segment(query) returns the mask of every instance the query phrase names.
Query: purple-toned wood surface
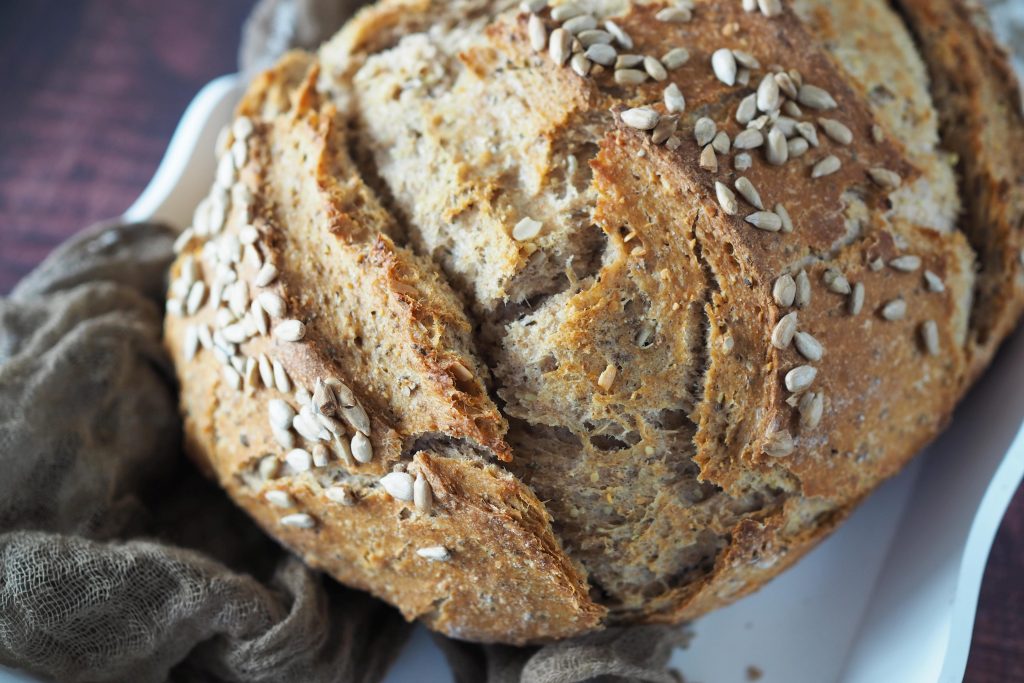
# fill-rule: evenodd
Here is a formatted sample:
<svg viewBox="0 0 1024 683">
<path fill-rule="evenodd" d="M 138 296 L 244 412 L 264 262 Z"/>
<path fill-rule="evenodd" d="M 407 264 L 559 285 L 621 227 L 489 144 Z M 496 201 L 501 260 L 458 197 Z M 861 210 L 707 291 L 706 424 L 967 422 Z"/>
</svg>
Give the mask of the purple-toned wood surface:
<svg viewBox="0 0 1024 683">
<path fill-rule="evenodd" d="M 0 293 L 5 293 L 59 242 L 94 221 L 118 215 L 136 198 L 152 175 L 183 109 L 202 85 L 218 75 L 234 71 L 239 31 L 253 0 L 0 0 Z M 1024 680 L 1024 490 L 1018 492 L 999 532 L 986 570 L 966 678 L 972 683 L 1005 683 Z"/>
</svg>

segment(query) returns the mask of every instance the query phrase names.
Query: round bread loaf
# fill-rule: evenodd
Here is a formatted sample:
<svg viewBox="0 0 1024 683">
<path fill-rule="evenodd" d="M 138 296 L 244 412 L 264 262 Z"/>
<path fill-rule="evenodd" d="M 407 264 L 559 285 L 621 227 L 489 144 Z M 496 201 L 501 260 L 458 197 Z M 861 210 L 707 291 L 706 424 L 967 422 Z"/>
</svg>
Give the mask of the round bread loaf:
<svg viewBox="0 0 1024 683">
<path fill-rule="evenodd" d="M 253 81 L 220 145 L 216 182 L 177 245 L 165 332 L 180 378 L 188 452 L 269 534 L 339 581 L 374 593 L 430 627 L 459 638 L 510 643 L 541 642 L 617 624 L 687 620 L 753 591 L 800 557 L 939 432 L 965 389 L 1017 321 L 1024 302 L 1021 102 L 1003 55 L 961 0 L 897 0 L 842 0 L 555 3 L 487 0 L 384 0 L 365 9 L 316 54 L 292 53 Z"/>
</svg>

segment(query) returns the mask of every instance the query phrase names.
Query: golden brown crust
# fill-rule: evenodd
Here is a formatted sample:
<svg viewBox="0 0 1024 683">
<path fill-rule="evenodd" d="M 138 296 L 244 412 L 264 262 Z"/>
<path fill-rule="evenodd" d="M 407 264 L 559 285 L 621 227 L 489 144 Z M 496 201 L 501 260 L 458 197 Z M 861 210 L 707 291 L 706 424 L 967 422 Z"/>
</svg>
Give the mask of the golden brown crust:
<svg viewBox="0 0 1024 683">
<path fill-rule="evenodd" d="M 978 255 L 978 284 L 971 316 L 971 379 L 975 378 L 989 363 L 1002 340 L 1016 327 L 1024 310 L 1024 155 L 1024 103 L 1019 85 L 1005 52 L 986 27 L 987 18 L 978 6 L 964 0 L 898 0 L 897 4 L 915 34 L 931 75 L 936 105 L 940 112 L 944 145 L 958 155 L 965 210 L 960 226 Z"/>
<path fill-rule="evenodd" d="M 270 533 L 340 580 L 375 593 L 438 630 L 466 639 L 523 643 L 563 637 L 614 623 L 690 619 L 753 590 L 799 558 L 941 430 L 961 392 L 996 342 L 968 341 L 974 255 L 963 234 L 948 229 L 955 197 L 930 210 L 950 171 L 934 143 L 927 92 L 910 79 L 894 82 L 892 95 L 912 116 L 870 101 L 880 57 L 843 69 L 844 49 L 827 17 L 805 25 L 789 10 L 771 20 L 736 3 L 700 2 L 689 23 L 660 21 L 661 3 L 636 3 L 615 19 L 645 54 L 662 55 L 683 44 L 691 56 L 664 80 L 623 87 L 608 68 L 582 76 L 530 48 L 527 16 L 501 0 L 385 0 L 366 9 L 316 56 L 292 54 L 254 83 L 238 112 L 255 124 L 238 177 L 255 198 L 251 216 L 234 201 L 224 234 L 240 236 L 251 222 L 263 257 L 280 271 L 277 281 L 249 292 L 275 292 L 306 327 L 301 343 L 253 333 L 231 352 L 279 359 L 293 382 L 311 391 L 324 378 L 339 378 L 369 414 L 369 425 L 345 424 L 339 439 L 320 431 L 336 455 L 306 471 L 289 460 L 273 475 L 265 465 L 288 452 L 267 420 L 267 399 L 280 398 L 299 408 L 317 400 L 272 386 L 232 389 L 231 359 L 203 349 L 193 360 L 185 350 L 196 325 L 226 326 L 210 306 L 167 323 L 167 340 L 180 370 L 188 449 Z M 748 126 L 737 121 L 737 108 L 774 64 L 827 91 L 835 108 L 797 113 L 818 131 L 818 144 L 782 165 L 768 164 L 763 147 L 750 151 L 750 168 L 737 170 L 737 149 L 718 153 L 716 170 L 703 168 L 694 130 L 700 117 L 712 118 L 732 143 Z M 663 89 L 678 83 L 688 101 L 670 145 L 624 123 L 627 109 L 648 104 L 664 116 Z M 726 211 L 715 182 L 735 189 L 741 175 L 755 185 L 769 212 L 783 206 L 793 232 L 757 230 L 745 218 L 757 209 L 736 190 L 737 212 Z M 711 54 L 724 46 L 758 58 L 749 86 L 726 87 L 710 69 Z M 204 247 L 192 243 L 175 266 L 171 308 L 183 306 L 182 278 L 189 258 L 213 277 L 225 239 L 214 230 Z M 975 238 L 998 252 L 1021 238 L 1010 230 L 1017 200 L 1000 195 L 1001 227 Z M 396 476 L 409 486 L 415 476 L 433 491 L 433 510 L 397 499 L 381 478 Z M 1000 285 L 1003 296 L 992 335 L 1010 330 L 1023 297 L 1020 289 Z M 794 313 L 810 341 L 773 343 L 775 325 Z M 807 279 L 809 301 L 780 301 L 774 286 L 782 278 Z M 358 463 L 344 452 L 361 433 L 368 437 L 373 459 Z M 841 120 L 853 139 L 831 141 L 820 118 Z M 877 0 L 856 0 L 866 17 L 894 22 Z M 800 367 L 817 372 L 809 389 L 788 384 Z M 982 167 L 1009 172 L 989 141 Z M 524 216 L 544 226 L 533 238 L 515 236 Z M 827 177 L 814 178 L 811 169 L 831 155 L 838 165 Z M 258 269 L 244 260 L 228 269 L 248 283 Z M 901 178 L 898 191 L 878 181 L 877 168 Z M 1021 122 L 1005 115 L 1002 128 L 1019 136 Z M 220 179 L 209 202 L 228 194 Z M 903 41 L 901 26 L 885 23 Z"/>
</svg>

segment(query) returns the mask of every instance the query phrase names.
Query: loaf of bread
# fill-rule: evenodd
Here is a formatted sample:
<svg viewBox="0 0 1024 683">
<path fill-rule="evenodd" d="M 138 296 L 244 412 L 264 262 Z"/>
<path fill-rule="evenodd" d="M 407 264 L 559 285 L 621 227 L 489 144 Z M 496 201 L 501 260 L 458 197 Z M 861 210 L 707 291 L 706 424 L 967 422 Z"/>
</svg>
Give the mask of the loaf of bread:
<svg viewBox="0 0 1024 683">
<path fill-rule="evenodd" d="M 754 590 L 802 556 L 943 429 L 957 401 L 1017 322 L 1024 305 L 1024 138 L 1020 93 L 1001 53 L 966 0 L 721 0 L 562 2 L 492 0 L 383 0 L 363 10 L 315 54 L 293 52 L 253 81 L 221 143 L 215 184 L 176 246 L 165 335 L 178 370 L 188 452 L 270 535 L 341 582 L 372 592 L 432 628 L 458 638 L 521 644 L 557 639 L 618 624 L 686 621 Z"/>
</svg>

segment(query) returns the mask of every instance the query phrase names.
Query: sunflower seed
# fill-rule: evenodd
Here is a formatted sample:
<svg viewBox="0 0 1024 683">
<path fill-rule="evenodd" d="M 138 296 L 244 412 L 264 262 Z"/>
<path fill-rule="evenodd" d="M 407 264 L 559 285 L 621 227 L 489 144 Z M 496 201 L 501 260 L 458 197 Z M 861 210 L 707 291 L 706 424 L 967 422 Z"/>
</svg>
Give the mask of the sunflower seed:
<svg viewBox="0 0 1024 683">
<path fill-rule="evenodd" d="M 820 178 L 836 173 L 841 167 L 841 162 L 839 158 L 833 155 L 829 155 L 820 161 L 816 163 L 812 169 L 812 178 Z"/>
<path fill-rule="evenodd" d="M 930 270 L 925 270 L 923 275 L 928 291 L 936 293 L 940 293 L 945 291 L 944 283 L 940 277 Z"/>
<path fill-rule="evenodd" d="M 292 428 L 301 436 L 308 441 L 316 442 L 321 440 L 321 427 L 319 423 L 309 410 L 308 406 L 304 402 L 300 401 L 302 408 L 298 414 L 292 420 Z"/>
<path fill-rule="evenodd" d="M 241 116 L 236 118 L 231 127 L 232 133 L 235 139 L 243 141 L 247 140 L 254 131 L 255 127 L 252 120 L 249 117 Z"/>
<path fill-rule="evenodd" d="M 797 289 L 794 304 L 799 308 L 803 308 L 810 304 L 812 296 L 811 282 L 805 270 L 801 270 L 795 279 Z"/>
<path fill-rule="evenodd" d="M 894 269 L 903 272 L 915 272 L 921 267 L 922 263 L 921 258 L 915 255 L 904 255 L 893 259 L 889 262 L 889 266 Z"/>
<path fill-rule="evenodd" d="M 796 284 L 792 276 L 788 274 L 784 274 L 775 281 L 773 288 L 773 297 L 777 305 L 784 308 L 787 308 L 793 305 L 796 293 Z"/>
<path fill-rule="evenodd" d="M 330 460 L 330 451 L 324 444 L 318 443 L 313 447 L 312 456 L 313 466 L 318 468 L 326 466 Z"/>
<path fill-rule="evenodd" d="M 791 455 L 795 449 L 795 443 L 790 433 L 785 430 L 780 430 L 774 432 L 768 436 L 763 445 L 762 449 L 765 454 L 771 457 L 785 457 Z"/>
<path fill-rule="evenodd" d="M 773 127 L 768 134 L 767 138 L 766 153 L 766 158 L 769 163 L 776 166 L 784 165 L 788 160 L 789 152 L 787 140 L 782 131 L 778 127 Z"/>
<path fill-rule="evenodd" d="M 726 48 L 722 48 L 713 53 L 711 62 L 713 71 L 715 75 L 720 81 L 728 86 L 732 86 L 736 84 L 737 68 L 737 63 L 734 55 L 732 51 Z"/>
<path fill-rule="evenodd" d="M 772 75 L 780 91 L 787 97 L 794 99 L 798 96 L 798 89 L 790 76 L 784 72 L 780 72 Z"/>
<path fill-rule="evenodd" d="M 782 224 L 781 233 L 790 233 L 794 232 L 794 224 L 787 210 L 781 203 L 777 203 L 774 207 L 774 212 L 780 217 Z"/>
<path fill-rule="evenodd" d="M 737 149 L 744 150 L 754 149 L 763 145 L 764 141 L 764 137 L 760 130 L 754 129 L 747 129 L 736 135 L 732 145 Z"/>
<path fill-rule="evenodd" d="M 528 32 L 531 48 L 536 52 L 540 52 L 544 50 L 547 45 L 547 30 L 543 20 L 534 13 L 528 20 Z"/>
<path fill-rule="evenodd" d="M 674 70 L 679 68 L 688 62 L 690 56 L 689 52 L 684 48 L 678 47 L 670 50 L 661 57 L 661 62 L 666 69 Z"/>
<path fill-rule="evenodd" d="M 450 558 L 450 552 L 443 546 L 431 546 L 418 549 L 416 552 L 419 557 L 433 561 L 448 561 Z"/>
<path fill-rule="evenodd" d="M 590 72 L 592 64 L 588 58 L 582 53 L 575 53 L 570 60 L 570 66 L 574 73 L 582 77 L 586 77 Z"/>
<path fill-rule="evenodd" d="M 647 80 L 648 76 L 646 72 L 636 69 L 626 68 L 616 70 L 614 76 L 616 83 L 623 85 L 638 85 Z"/>
<path fill-rule="evenodd" d="M 657 81 L 663 81 L 668 78 L 668 74 L 665 68 L 657 58 L 650 56 L 645 56 L 643 64 L 645 70 L 651 78 Z"/>
<path fill-rule="evenodd" d="M 416 509 L 423 514 L 428 514 L 432 511 L 433 499 L 431 486 L 422 473 L 417 473 L 414 485 L 413 498 Z"/>
<path fill-rule="evenodd" d="M 899 187 L 902 181 L 900 175 L 887 169 L 877 167 L 869 169 L 868 174 L 871 180 L 877 185 L 885 189 L 895 189 Z"/>
<path fill-rule="evenodd" d="M 643 61 L 643 55 L 631 54 L 621 54 L 617 56 L 615 66 L 616 69 L 629 69 L 641 65 Z M 639 73 L 644 73 L 644 77 L 646 78 L 646 73 L 641 72 Z"/>
<path fill-rule="evenodd" d="M 241 388 L 242 379 L 241 376 L 237 370 L 229 364 L 224 366 L 222 370 L 222 375 L 225 382 L 229 387 L 236 390 Z"/>
<path fill-rule="evenodd" d="M 613 364 L 608 364 L 598 378 L 597 383 L 600 388 L 605 391 L 609 391 L 613 385 L 617 376 L 618 368 Z"/>
<path fill-rule="evenodd" d="M 249 307 L 250 303 L 248 289 L 244 282 L 239 281 L 234 283 L 226 289 L 224 293 L 230 310 L 237 317 L 244 316 Z"/>
<path fill-rule="evenodd" d="M 604 25 L 607 32 L 611 34 L 619 45 L 628 50 L 633 49 L 634 43 L 631 37 L 620 27 L 613 20 L 607 20 Z"/>
<path fill-rule="evenodd" d="M 297 513 L 284 516 L 280 519 L 280 523 L 285 526 L 303 529 L 310 529 L 315 527 L 316 523 L 314 518 L 308 514 L 304 513 Z"/>
<path fill-rule="evenodd" d="M 678 117 L 673 115 L 662 117 L 652 133 L 652 142 L 655 144 L 662 144 L 676 131 L 678 123 Z"/>
<path fill-rule="evenodd" d="M 346 506 L 351 506 L 355 505 L 356 501 L 354 496 L 348 488 L 341 486 L 333 486 L 326 489 L 324 492 L 325 497 L 331 501 Z"/>
<path fill-rule="evenodd" d="M 274 318 L 281 318 L 286 314 L 287 308 L 286 304 L 283 298 L 274 292 L 265 291 L 258 294 L 256 299 L 264 311 Z"/>
<path fill-rule="evenodd" d="M 788 140 L 787 141 L 788 154 L 790 158 L 798 158 L 807 152 L 809 148 L 809 144 L 807 140 L 802 137 L 795 137 Z"/>
<path fill-rule="evenodd" d="M 881 310 L 881 314 L 884 319 L 890 321 L 895 321 L 902 320 L 906 314 L 906 302 L 901 298 L 897 298 L 886 303 Z"/>
<path fill-rule="evenodd" d="M 687 7 L 670 7 L 660 10 L 655 14 L 655 18 L 659 21 L 669 23 L 684 23 L 692 20 L 692 10 Z"/>
<path fill-rule="evenodd" d="M 784 316 L 778 321 L 773 330 L 771 336 L 771 345 L 778 349 L 783 350 L 789 347 L 792 342 L 798 326 L 798 314 L 794 311 Z"/>
<path fill-rule="evenodd" d="M 817 129 L 809 122 L 803 121 L 796 124 L 796 130 L 811 146 L 818 147 L 820 144 L 817 133 Z"/>
<path fill-rule="evenodd" d="M 373 456 L 372 445 L 366 435 L 361 432 L 357 432 L 351 439 L 351 452 L 352 456 L 357 462 L 364 463 L 369 463 Z"/>
<path fill-rule="evenodd" d="M 750 123 L 755 117 L 757 110 L 757 95 L 753 93 L 742 99 L 737 109 L 735 118 L 737 122 L 744 126 Z"/>
<path fill-rule="evenodd" d="M 819 118 L 819 124 L 827 136 L 834 141 L 843 145 L 850 145 L 853 141 L 853 133 L 849 128 L 837 120 L 825 118 Z"/>
<path fill-rule="evenodd" d="M 753 12 L 758 10 L 757 0 L 742 0 L 742 6 L 745 12 Z"/>
<path fill-rule="evenodd" d="M 813 383 L 817 374 L 817 369 L 808 365 L 803 365 L 790 370 L 785 377 L 785 384 L 788 390 L 793 393 L 799 393 L 809 388 Z"/>
<path fill-rule="evenodd" d="M 379 481 L 385 492 L 395 499 L 401 501 L 414 501 L 414 481 L 412 476 L 406 472 L 390 472 L 382 477 Z"/>
<path fill-rule="evenodd" d="M 801 428 L 810 430 L 818 427 L 820 423 L 823 413 L 824 401 L 824 395 L 820 392 L 807 392 L 801 398 L 799 404 L 800 422 Z"/>
<path fill-rule="evenodd" d="M 284 430 L 290 429 L 296 413 L 292 406 L 282 399 L 271 399 L 267 404 L 269 420 L 271 426 Z"/>
<path fill-rule="evenodd" d="M 846 295 L 851 293 L 851 287 L 846 277 L 841 272 L 834 268 L 828 268 L 823 274 L 823 280 L 828 290 L 838 294 Z"/>
<path fill-rule="evenodd" d="M 221 157 L 216 168 L 215 181 L 218 186 L 223 189 L 230 188 L 238 176 L 232 153 L 228 153 Z M 220 228 L 214 228 L 211 225 L 211 233 L 216 234 Z"/>
<path fill-rule="evenodd" d="M 183 341 L 183 355 L 186 361 L 191 361 L 195 357 L 199 347 L 199 338 L 198 327 L 194 325 L 190 325 L 185 330 Z"/>
<path fill-rule="evenodd" d="M 275 359 L 271 361 L 274 378 L 274 384 L 277 390 L 282 393 L 288 393 L 291 389 L 291 384 L 290 379 L 283 365 L 277 360 Z"/>
<path fill-rule="evenodd" d="M 711 145 L 719 154 L 726 155 L 730 152 L 731 146 L 731 141 L 728 135 L 725 131 L 719 131 L 711 143 Z"/>
<path fill-rule="evenodd" d="M 797 97 L 798 103 L 809 108 L 819 110 L 827 110 L 837 108 L 837 103 L 829 93 L 823 89 L 809 84 L 803 84 L 799 89 Z"/>
<path fill-rule="evenodd" d="M 297 342 L 303 339 L 306 332 L 305 325 L 299 320 L 292 319 L 283 321 L 273 328 L 273 335 L 275 338 L 290 342 Z"/>
<path fill-rule="evenodd" d="M 694 131 L 695 138 L 698 145 L 703 148 L 711 142 L 717 133 L 717 127 L 715 123 L 712 119 L 705 117 L 701 117 L 696 121 Z"/>
<path fill-rule="evenodd" d="M 773 111 L 780 106 L 780 90 L 777 82 L 772 74 L 768 74 L 763 77 L 757 89 L 756 97 L 757 99 L 757 107 L 760 111 L 768 113 Z"/>
<path fill-rule="evenodd" d="M 760 211 L 747 216 L 745 220 L 757 228 L 769 232 L 778 232 L 781 228 L 782 223 L 778 215 L 772 212 Z"/>
<path fill-rule="evenodd" d="M 755 187 L 750 180 L 742 176 L 735 181 L 735 188 L 746 201 L 756 208 L 763 211 L 764 207 L 761 197 Z"/>
<path fill-rule="evenodd" d="M 332 389 L 326 385 L 322 378 L 317 378 L 315 382 L 314 389 L 312 396 L 312 401 L 315 411 L 321 415 L 327 416 L 334 415 L 338 409 L 337 399 Z"/>
<path fill-rule="evenodd" d="M 193 239 L 197 236 L 194 228 L 188 227 L 180 233 L 173 243 L 173 250 L 175 254 L 181 254 L 191 243 Z"/>
<path fill-rule="evenodd" d="M 559 28 L 552 31 L 549 40 L 549 56 L 556 64 L 560 66 L 564 65 L 569 58 L 571 53 L 571 49 L 572 35 L 563 28 Z"/>
<path fill-rule="evenodd" d="M 199 342 L 205 349 L 210 350 L 214 347 L 214 343 L 209 326 L 205 325 L 199 325 L 197 328 L 197 334 Z"/>
<path fill-rule="evenodd" d="M 685 109 L 686 104 L 685 99 L 678 86 L 674 82 L 665 88 L 664 93 L 664 100 L 666 108 L 669 113 L 682 113 Z"/>
<path fill-rule="evenodd" d="M 713 173 L 718 171 L 718 163 L 714 148 L 709 144 L 703 149 L 699 159 L 699 166 L 703 169 Z"/>
<path fill-rule="evenodd" d="M 738 66 L 751 70 L 761 69 L 761 66 L 759 60 L 747 51 L 733 49 L 731 52 Z"/>
<path fill-rule="evenodd" d="M 849 310 L 850 314 L 855 316 L 859 314 L 863 308 L 865 296 L 865 288 L 862 282 L 858 282 L 853 285 L 849 302 Z"/>
<path fill-rule="evenodd" d="M 554 21 L 563 22 L 578 16 L 584 15 L 585 11 L 581 6 L 574 2 L 566 2 L 551 9 L 551 17 Z"/>
<path fill-rule="evenodd" d="M 233 162 L 236 168 L 240 169 L 244 167 L 248 158 L 248 151 L 247 144 L 241 140 L 236 140 L 232 145 L 230 150 Z"/>
<path fill-rule="evenodd" d="M 715 185 L 717 198 L 720 206 L 727 215 L 736 215 L 739 209 L 736 197 L 732 190 L 722 182 L 716 181 Z"/>
<path fill-rule="evenodd" d="M 591 15 L 584 14 L 572 18 L 562 23 L 562 29 L 574 35 L 583 31 L 595 29 L 598 26 L 596 18 Z"/>
<path fill-rule="evenodd" d="M 595 63 L 607 66 L 612 65 L 616 59 L 616 52 L 614 48 L 609 45 L 603 44 L 594 44 L 587 48 L 585 54 L 586 58 Z"/>
<path fill-rule="evenodd" d="M 734 158 L 734 169 L 739 172 L 743 172 L 750 169 L 752 166 L 752 156 L 746 152 L 737 154 Z"/>
<path fill-rule="evenodd" d="M 808 360 L 813 362 L 817 362 L 822 358 L 823 352 L 823 348 L 820 342 L 809 333 L 800 331 L 796 333 L 793 340 L 798 352 Z"/>
<path fill-rule="evenodd" d="M 284 508 L 292 507 L 294 503 L 293 499 L 287 492 L 279 490 L 268 490 L 264 495 L 265 499 L 274 506 Z"/>
<path fill-rule="evenodd" d="M 938 356 L 940 352 L 940 344 L 939 333 L 937 323 L 933 320 L 928 320 L 921 324 L 920 330 L 921 338 L 928 355 Z"/>
<path fill-rule="evenodd" d="M 268 455 L 260 459 L 257 469 L 260 476 L 264 481 L 276 478 L 279 470 L 280 465 L 275 455 Z"/>
<path fill-rule="evenodd" d="M 206 292 L 206 284 L 201 280 L 197 280 L 191 287 L 189 291 L 185 306 L 185 311 L 190 316 L 194 316 L 199 310 L 205 300 Z"/>
<path fill-rule="evenodd" d="M 785 114 L 796 119 L 803 116 L 803 112 L 794 100 L 787 100 L 783 105 L 782 110 Z M 780 83 L 780 88 L 785 92 L 784 86 Z"/>
<path fill-rule="evenodd" d="M 239 379 L 239 386 L 235 388 L 241 388 L 242 378 L 245 368 L 245 361 L 243 357 L 239 355 L 235 355 L 230 358 L 230 366 L 237 372 Z"/>
<path fill-rule="evenodd" d="M 292 449 L 295 445 L 295 435 L 289 430 L 285 430 L 272 425 L 271 430 L 275 440 L 283 449 Z"/>
<path fill-rule="evenodd" d="M 783 9 L 781 0 L 758 0 L 758 5 L 763 15 L 770 18 L 781 15 Z"/>
<path fill-rule="evenodd" d="M 633 108 L 625 110 L 621 114 L 621 120 L 628 126 L 640 130 L 650 130 L 655 128 L 660 118 L 659 114 L 654 110 L 647 108 Z"/>
<path fill-rule="evenodd" d="M 238 323 L 225 326 L 221 331 L 225 339 L 229 342 L 235 344 L 240 344 L 245 342 L 248 338 L 243 325 Z"/>
</svg>

